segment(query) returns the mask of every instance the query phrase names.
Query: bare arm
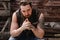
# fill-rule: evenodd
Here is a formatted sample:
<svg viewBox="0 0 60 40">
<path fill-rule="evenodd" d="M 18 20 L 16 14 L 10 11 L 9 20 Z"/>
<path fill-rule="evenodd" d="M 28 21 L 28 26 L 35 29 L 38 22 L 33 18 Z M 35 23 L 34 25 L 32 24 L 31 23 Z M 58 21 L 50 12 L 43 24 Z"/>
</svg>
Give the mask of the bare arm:
<svg viewBox="0 0 60 40">
<path fill-rule="evenodd" d="M 18 36 L 23 30 L 22 28 L 18 28 L 17 17 L 16 18 L 16 13 L 14 13 L 12 17 L 12 19 L 10 31 L 11 36 L 14 37 Z"/>
<path fill-rule="evenodd" d="M 44 19 L 44 15 L 41 13 L 39 18 L 39 22 L 37 26 L 37 28 L 32 28 L 33 33 L 34 33 L 37 38 L 43 38 L 44 35 L 44 31 L 41 27 L 44 25 L 42 24 Z"/>
<path fill-rule="evenodd" d="M 14 13 L 12 17 L 12 19 L 10 31 L 11 36 L 14 37 L 19 36 L 22 32 L 22 31 L 26 29 L 30 30 L 30 28 L 28 26 L 30 22 L 29 21 L 25 21 L 28 19 L 26 19 L 23 23 L 21 27 L 18 26 L 16 13 Z"/>
</svg>

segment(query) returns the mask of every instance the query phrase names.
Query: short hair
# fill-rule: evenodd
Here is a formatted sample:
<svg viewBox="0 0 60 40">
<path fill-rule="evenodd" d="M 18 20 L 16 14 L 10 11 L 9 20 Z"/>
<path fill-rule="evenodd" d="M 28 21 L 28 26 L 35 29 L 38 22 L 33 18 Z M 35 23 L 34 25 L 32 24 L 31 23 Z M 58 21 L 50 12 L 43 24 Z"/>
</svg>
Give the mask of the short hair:
<svg viewBox="0 0 60 40">
<path fill-rule="evenodd" d="M 24 6 L 29 5 L 32 7 L 32 6 L 31 2 L 20 2 L 20 6 Z"/>
</svg>

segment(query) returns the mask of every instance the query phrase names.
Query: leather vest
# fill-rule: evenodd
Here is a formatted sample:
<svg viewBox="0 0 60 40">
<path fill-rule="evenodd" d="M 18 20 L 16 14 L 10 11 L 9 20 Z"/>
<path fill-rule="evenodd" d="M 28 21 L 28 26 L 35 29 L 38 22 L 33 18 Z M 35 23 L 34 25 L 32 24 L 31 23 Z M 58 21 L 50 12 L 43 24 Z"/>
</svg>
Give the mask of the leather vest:
<svg viewBox="0 0 60 40">
<path fill-rule="evenodd" d="M 17 38 L 22 40 L 23 38 L 24 40 L 27 39 L 25 40 L 30 40 L 31 37 L 35 37 L 32 31 L 30 30 L 24 30 Z M 37 26 L 38 20 L 38 14 L 39 14 L 34 8 L 32 11 L 32 15 L 28 18 L 31 23 L 36 27 L 37 27 L 36 24 Z M 20 9 L 16 14 L 18 22 L 19 27 L 21 27 L 21 26 L 23 22 L 26 18 L 24 17 L 20 11 Z M 24 38 L 25 38 L 26 39 L 24 39 Z"/>
</svg>

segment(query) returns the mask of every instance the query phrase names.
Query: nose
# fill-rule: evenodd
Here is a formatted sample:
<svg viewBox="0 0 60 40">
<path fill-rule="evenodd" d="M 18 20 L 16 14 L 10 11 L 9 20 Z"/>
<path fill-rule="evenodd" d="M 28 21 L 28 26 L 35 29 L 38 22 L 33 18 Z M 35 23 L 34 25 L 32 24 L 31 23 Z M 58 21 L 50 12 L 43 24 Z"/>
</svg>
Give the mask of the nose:
<svg viewBox="0 0 60 40">
<path fill-rule="evenodd" d="M 25 15 L 28 15 L 28 13 L 27 11 Z"/>
</svg>

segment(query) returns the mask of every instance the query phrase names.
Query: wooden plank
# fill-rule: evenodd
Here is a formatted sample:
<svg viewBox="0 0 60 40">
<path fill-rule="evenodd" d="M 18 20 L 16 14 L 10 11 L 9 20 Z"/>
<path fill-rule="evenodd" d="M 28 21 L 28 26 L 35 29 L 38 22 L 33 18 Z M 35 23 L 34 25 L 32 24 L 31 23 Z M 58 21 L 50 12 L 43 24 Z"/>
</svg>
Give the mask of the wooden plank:
<svg viewBox="0 0 60 40">
<path fill-rule="evenodd" d="M 2 0 L 5 1 L 11 1 L 9 0 Z"/>
<path fill-rule="evenodd" d="M 45 6 L 60 6 L 60 1 L 48 1 L 48 2 L 43 5 Z"/>
<path fill-rule="evenodd" d="M 0 16 L 10 16 L 10 10 L 0 10 Z"/>
</svg>

